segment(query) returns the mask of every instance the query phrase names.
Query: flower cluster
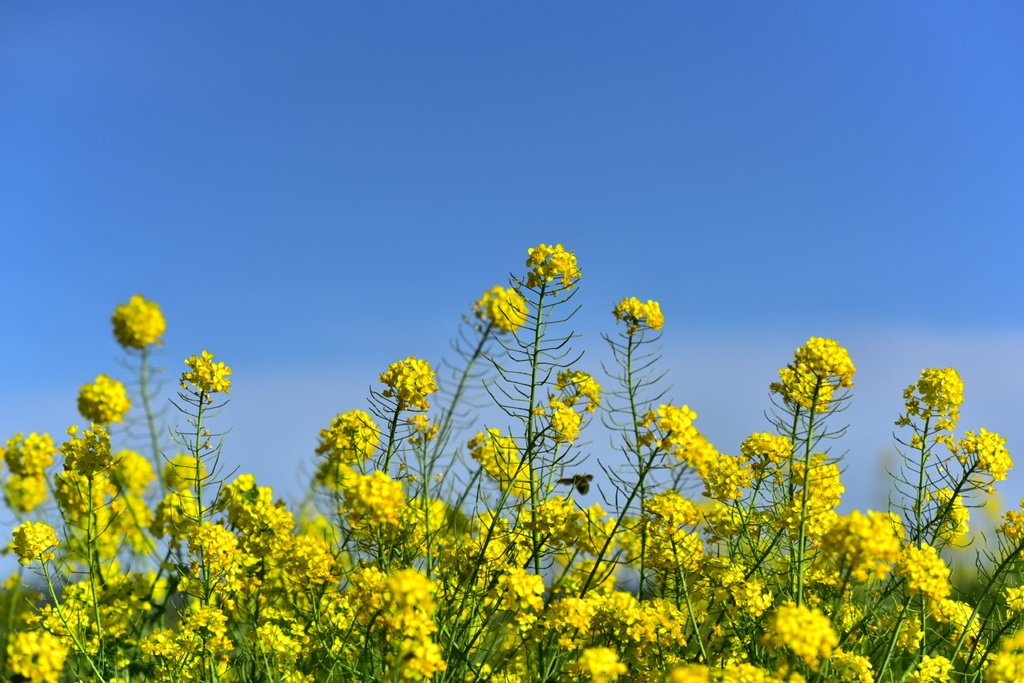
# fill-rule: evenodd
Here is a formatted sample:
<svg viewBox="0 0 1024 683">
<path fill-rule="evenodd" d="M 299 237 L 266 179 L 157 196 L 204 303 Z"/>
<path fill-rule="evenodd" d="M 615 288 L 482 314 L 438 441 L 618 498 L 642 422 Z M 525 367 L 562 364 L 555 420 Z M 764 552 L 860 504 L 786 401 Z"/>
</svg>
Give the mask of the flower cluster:
<svg viewBox="0 0 1024 683">
<path fill-rule="evenodd" d="M 787 404 L 794 404 L 804 409 L 819 412 L 826 412 L 834 399 L 835 391 L 841 387 L 848 388 L 853 386 L 852 380 L 855 369 L 848 352 L 834 340 L 812 337 L 805 345 L 797 349 L 794 355 L 794 362 L 779 371 L 781 381 L 770 385 L 771 391 L 779 394 Z"/>
<path fill-rule="evenodd" d="M 528 310 L 526 300 L 514 289 L 496 286 L 484 293 L 474 306 L 476 316 L 500 331 L 509 332 L 515 332 L 526 322 Z"/>
<path fill-rule="evenodd" d="M 913 594 L 920 594 L 933 603 L 937 603 L 946 598 L 952 592 L 949 581 L 950 570 L 935 548 L 925 542 L 919 546 L 909 546 L 904 549 L 897 568 L 896 573 L 907 580 L 909 590 Z"/>
<path fill-rule="evenodd" d="M 381 394 L 386 397 L 396 397 L 399 410 L 410 410 L 426 411 L 430 408 L 427 396 L 438 390 L 434 372 L 427 361 L 413 357 L 409 357 L 404 360 L 391 364 L 386 372 L 380 375 L 380 382 L 389 387 Z"/>
<path fill-rule="evenodd" d="M 0 450 L 11 473 L 4 485 L 4 491 L 8 504 L 19 513 L 29 513 L 47 499 L 48 489 L 45 472 L 54 462 L 57 451 L 50 435 L 32 433 L 25 437 L 19 433 L 6 442 L 5 447 Z"/>
<path fill-rule="evenodd" d="M 90 479 L 110 468 L 113 463 L 113 454 L 111 448 L 109 435 L 102 425 L 93 424 L 91 429 L 82 431 L 82 435 L 78 437 L 78 426 L 73 426 L 68 429 L 68 433 L 72 438 L 61 446 L 60 451 L 65 457 L 65 470 L 75 472 Z"/>
<path fill-rule="evenodd" d="M 316 449 L 316 454 L 324 456 L 332 463 L 354 464 L 363 461 L 375 452 L 380 442 L 380 430 L 370 415 L 362 410 L 355 410 L 335 416 L 329 427 L 320 431 L 320 443 Z"/>
<path fill-rule="evenodd" d="M 107 425 L 122 421 L 124 415 L 131 407 L 131 401 L 123 384 L 105 375 L 101 375 L 96 378 L 96 383 L 83 385 L 80 390 L 78 397 L 78 411 L 85 419 L 97 424 Z"/>
<path fill-rule="evenodd" d="M 819 610 L 792 604 L 787 604 L 776 610 L 770 618 L 763 642 L 770 647 L 787 649 L 800 657 L 812 671 L 818 671 L 822 659 L 828 659 L 839 643 L 839 638 L 827 617 Z"/>
<path fill-rule="evenodd" d="M 59 544 L 55 530 L 48 524 L 41 522 L 25 522 L 14 529 L 13 534 L 14 541 L 13 550 L 19 557 L 21 563 L 27 565 L 34 561 L 44 561 L 54 559 L 54 553 L 50 551 Z"/>
<path fill-rule="evenodd" d="M 486 473 L 502 487 L 510 490 L 512 494 L 520 498 L 528 498 L 531 490 L 529 470 L 521 460 L 518 448 L 513 438 L 502 434 L 497 428 L 489 428 L 486 433 L 481 432 L 468 442 L 471 456 L 482 465 Z"/>
<path fill-rule="evenodd" d="M 650 300 L 645 303 L 634 297 L 622 299 L 613 311 L 617 323 L 625 321 L 627 328 L 627 335 L 633 336 L 644 326 L 654 331 L 660 331 L 664 324 L 664 317 L 660 309 L 660 303 Z"/>
<path fill-rule="evenodd" d="M 134 295 L 127 304 L 121 305 L 116 308 L 111 320 L 114 327 L 114 333 L 118 343 L 127 348 L 142 349 L 157 342 L 166 329 L 166 322 L 158 304 L 147 300 L 140 295 Z"/>
<path fill-rule="evenodd" d="M 528 250 L 529 256 L 525 264 L 532 269 L 528 274 L 527 287 L 536 288 L 556 279 L 560 279 L 562 288 L 569 289 L 575 286 L 575 281 L 582 277 L 574 252 L 567 252 L 561 243 L 552 247 L 541 243 L 538 247 Z"/>
<path fill-rule="evenodd" d="M 183 389 L 188 389 L 189 385 L 194 386 L 196 390 L 207 394 L 214 393 L 229 393 L 231 380 L 227 376 L 232 374 L 232 370 L 224 362 L 213 362 L 214 354 L 204 350 L 200 356 L 191 355 L 185 362 L 191 371 L 182 374 L 180 382 Z"/>
</svg>

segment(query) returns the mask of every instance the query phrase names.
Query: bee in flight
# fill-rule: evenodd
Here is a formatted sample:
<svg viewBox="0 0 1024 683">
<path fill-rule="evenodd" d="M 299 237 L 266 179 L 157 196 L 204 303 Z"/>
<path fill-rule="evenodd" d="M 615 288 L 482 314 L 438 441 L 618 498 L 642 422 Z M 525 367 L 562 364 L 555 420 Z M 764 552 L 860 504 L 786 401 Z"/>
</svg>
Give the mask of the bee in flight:
<svg viewBox="0 0 1024 683">
<path fill-rule="evenodd" d="M 593 475 L 588 474 L 584 475 L 578 474 L 568 478 L 560 479 L 556 482 L 560 485 L 574 486 L 581 495 L 589 493 L 590 483 L 593 479 Z"/>
</svg>

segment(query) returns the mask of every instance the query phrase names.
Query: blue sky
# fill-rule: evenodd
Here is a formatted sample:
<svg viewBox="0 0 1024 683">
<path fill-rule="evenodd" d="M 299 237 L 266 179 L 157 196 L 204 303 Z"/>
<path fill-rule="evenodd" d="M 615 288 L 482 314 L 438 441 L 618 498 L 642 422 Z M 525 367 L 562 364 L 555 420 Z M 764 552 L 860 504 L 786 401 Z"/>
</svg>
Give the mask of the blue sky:
<svg viewBox="0 0 1024 683">
<path fill-rule="evenodd" d="M 604 353 L 599 333 L 614 331 L 609 310 L 624 296 L 659 299 L 668 320 L 663 349 L 674 401 L 695 407 L 701 427 L 721 450 L 735 453 L 746 434 L 766 429 L 767 384 L 809 336 L 834 337 L 850 349 L 859 371 L 849 413 L 847 505 L 883 507 L 879 459 L 890 444 L 901 392 L 926 367 L 957 367 L 967 383 L 963 428 L 986 427 L 1022 443 L 1024 320 L 1020 271 L 1024 206 L 1024 9 L 1019 3 L 478 3 L 186 3 L 5 3 L 0 10 L 0 217 L 4 264 L 0 439 L 21 431 L 62 432 L 74 422 L 76 389 L 102 372 L 123 376 L 108 320 L 114 307 L 138 292 L 161 303 L 170 323 L 161 362 L 175 378 L 184 357 L 208 348 L 236 370 L 224 460 L 287 492 L 299 491 L 295 471 L 310 464 L 317 431 L 339 412 L 362 406 L 366 389 L 391 362 L 411 355 L 440 360 L 464 313 L 483 290 L 522 270 L 527 247 L 560 242 L 576 252 L 583 270 L 576 327 L 594 373 Z M 1010 502 L 1024 494 L 1024 475 L 1015 472 L 1006 491 Z"/>
</svg>

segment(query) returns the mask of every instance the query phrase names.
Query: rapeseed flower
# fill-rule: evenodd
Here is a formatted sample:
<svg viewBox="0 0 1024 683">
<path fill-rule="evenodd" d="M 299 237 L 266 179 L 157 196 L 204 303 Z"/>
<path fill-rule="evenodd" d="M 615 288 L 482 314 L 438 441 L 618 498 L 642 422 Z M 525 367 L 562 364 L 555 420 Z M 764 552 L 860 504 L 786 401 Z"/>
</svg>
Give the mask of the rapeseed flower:
<svg viewBox="0 0 1024 683">
<path fill-rule="evenodd" d="M 396 527 L 399 523 L 399 516 L 405 495 L 401 482 L 393 480 L 386 472 L 376 471 L 370 474 L 363 474 L 349 470 L 341 478 L 341 487 L 344 497 L 344 510 L 354 527 L 389 525 Z M 341 467 L 346 470 L 346 466 Z"/>
<path fill-rule="evenodd" d="M 380 375 L 380 381 L 388 387 L 381 395 L 388 397 L 395 397 L 398 405 L 398 410 L 414 410 L 425 411 L 429 410 L 429 403 L 426 396 L 437 391 L 438 387 L 435 378 L 435 373 L 427 361 L 410 356 L 403 361 L 391 364 L 386 372 Z"/>
<path fill-rule="evenodd" d="M 20 525 L 13 530 L 13 552 L 19 556 L 19 563 L 27 565 L 35 561 L 45 561 L 54 559 L 54 554 L 50 551 L 58 545 L 58 540 L 55 530 L 48 523 L 28 521 Z"/>
<path fill-rule="evenodd" d="M 510 489 L 513 495 L 524 499 L 530 497 L 530 478 L 527 466 L 521 461 L 518 448 L 513 437 L 502 435 L 500 430 L 490 427 L 486 433 L 481 432 L 468 442 L 471 456 L 482 465 L 486 473 L 502 487 Z"/>
<path fill-rule="evenodd" d="M 859 511 L 854 511 L 848 515 L 839 517 L 822 539 L 822 560 L 832 560 L 857 581 L 866 581 L 870 578 L 884 579 L 900 557 L 903 528 L 900 520 L 895 514 L 870 511 L 865 515 Z"/>
<path fill-rule="evenodd" d="M 603 647 L 585 648 L 579 659 L 569 667 L 570 671 L 578 675 L 585 676 L 584 680 L 589 680 L 598 683 L 606 683 L 617 680 L 628 673 L 626 665 L 619 661 L 618 655 L 614 649 Z"/>
<path fill-rule="evenodd" d="M 52 439 L 49 434 L 30 433 L 26 438 L 22 433 L 18 433 L 6 442 L 6 447 L 0 450 L 5 461 L 12 473 L 24 476 L 42 475 L 49 466 L 53 464 L 57 450 Z"/>
<path fill-rule="evenodd" d="M 622 299 L 613 311 L 617 323 L 625 322 L 627 326 L 627 335 L 634 336 L 643 326 L 655 331 L 660 331 L 665 321 L 658 302 L 650 300 L 644 303 L 635 297 Z"/>
<path fill-rule="evenodd" d="M 72 438 L 61 446 L 60 451 L 65 457 L 65 470 L 78 472 L 90 480 L 98 474 L 107 470 L 113 465 L 113 456 L 108 434 L 102 425 L 93 424 L 91 429 L 83 431 L 82 436 L 78 436 L 78 426 L 73 426 L 68 429 L 68 433 Z"/>
<path fill-rule="evenodd" d="M 120 345 L 126 348 L 142 349 L 157 342 L 166 329 L 166 322 L 158 304 L 147 300 L 140 295 L 134 295 L 127 304 L 120 305 L 116 308 L 111 320 L 113 324 L 115 337 Z"/>
<path fill-rule="evenodd" d="M 911 415 L 925 419 L 939 417 L 938 429 L 951 430 L 959 418 L 959 411 L 964 399 L 963 395 L 964 385 L 959 373 L 953 368 L 931 368 L 923 370 L 916 384 L 908 386 L 903 395 L 906 402 L 906 415 L 896 422 L 897 426 L 909 424 Z"/>
<path fill-rule="evenodd" d="M 83 385 L 80 390 L 77 403 L 79 412 L 85 419 L 97 424 L 109 425 L 116 422 L 120 422 L 131 407 L 131 401 L 123 384 L 105 375 L 101 375 L 96 378 L 95 383 Z"/>
<path fill-rule="evenodd" d="M 231 380 L 227 376 L 232 374 L 232 370 L 224 362 L 213 362 L 214 354 L 204 350 L 200 356 L 193 355 L 184 361 L 191 371 L 182 374 L 180 382 L 183 389 L 188 389 L 188 385 L 193 385 L 198 392 L 208 393 L 229 393 Z"/>
<path fill-rule="evenodd" d="M 57 683 L 63 670 L 68 651 L 63 639 L 46 631 L 20 631 L 10 635 L 7 647 L 7 668 L 10 673 L 32 683 Z"/>
<path fill-rule="evenodd" d="M 528 309 L 526 300 L 514 289 L 496 286 L 484 293 L 474 306 L 475 315 L 480 319 L 492 325 L 500 331 L 509 332 L 515 332 L 526 322 Z"/>
<path fill-rule="evenodd" d="M 951 591 L 951 587 L 949 582 L 950 570 L 935 548 L 925 542 L 918 546 L 909 546 L 904 549 L 897 568 L 896 573 L 907 580 L 908 589 L 912 595 L 921 594 L 932 603 L 936 603 L 947 598 Z"/>
<path fill-rule="evenodd" d="M 525 264 L 532 269 L 528 274 L 527 287 L 534 288 L 539 287 L 544 284 L 560 277 L 562 288 L 569 289 L 575 286 L 575 281 L 581 277 L 581 272 L 577 265 L 575 253 L 565 251 L 563 245 L 559 244 L 552 247 L 542 244 L 537 247 L 528 250 L 529 256 Z"/>
<path fill-rule="evenodd" d="M 586 412 L 595 412 L 601 402 L 601 386 L 591 375 L 582 371 L 564 370 L 558 373 L 555 389 L 564 393 L 562 401 L 565 405 L 574 406 L 583 398 L 587 399 Z"/>
<path fill-rule="evenodd" d="M 907 678 L 907 683 L 947 683 L 951 680 L 950 675 L 953 670 L 953 664 L 949 659 L 943 656 L 939 655 L 934 656 L 924 655 L 921 661 L 913 671 Z"/>
<path fill-rule="evenodd" d="M 776 610 L 769 619 L 767 629 L 762 640 L 768 646 L 777 649 L 787 649 L 795 654 L 813 671 L 818 671 L 822 659 L 828 659 L 839 643 L 839 639 L 829 620 L 820 610 L 801 605 L 789 603 Z"/>
<path fill-rule="evenodd" d="M 994 482 L 1005 480 L 1008 472 L 1012 468 L 1013 464 L 1009 451 L 1005 447 L 1006 439 L 998 434 L 990 432 L 982 428 L 978 434 L 968 430 L 955 447 L 950 447 L 964 466 L 975 467 L 980 471 L 991 475 L 992 481 L 986 489 L 987 493 L 991 494 L 995 493 Z"/>
<path fill-rule="evenodd" d="M 984 670 L 984 683 L 1018 683 L 1024 679 L 1024 631 L 1018 631 L 1017 633 L 1004 639 L 1000 645 L 1000 652 L 990 655 Z"/>
<path fill-rule="evenodd" d="M 794 361 L 779 371 L 781 381 L 770 385 L 770 390 L 782 396 L 785 403 L 795 405 L 808 410 L 813 409 L 817 412 L 825 412 L 834 399 L 835 390 L 852 387 L 855 368 L 846 349 L 833 340 L 813 337 L 805 345 L 797 349 L 794 354 Z"/>
<path fill-rule="evenodd" d="M 373 455 L 380 443 L 380 430 L 370 415 L 362 410 L 353 410 L 347 413 L 339 414 L 333 419 L 329 428 L 322 429 L 319 434 L 320 442 L 315 452 L 326 457 L 332 463 L 354 464 L 363 461 Z"/>
<path fill-rule="evenodd" d="M 32 433 L 24 437 L 22 433 L 18 433 L 6 442 L 5 447 L 0 450 L 11 473 L 3 487 L 7 503 L 17 512 L 27 514 L 48 499 L 48 488 L 45 472 L 53 464 L 57 449 L 49 435 Z"/>
</svg>

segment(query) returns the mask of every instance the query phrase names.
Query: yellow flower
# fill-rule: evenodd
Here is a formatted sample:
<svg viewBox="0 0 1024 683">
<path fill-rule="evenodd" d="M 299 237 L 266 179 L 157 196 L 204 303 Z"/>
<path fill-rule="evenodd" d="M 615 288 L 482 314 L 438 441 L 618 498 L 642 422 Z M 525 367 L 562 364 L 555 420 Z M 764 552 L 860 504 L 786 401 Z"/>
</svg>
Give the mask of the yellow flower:
<svg viewBox="0 0 1024 683">
<path fill-rule="evenodd" d="M 906 400 L 907 417 L 897 424 L 908 424 L 910 415 L 919 416 L 925 419 L 936 416 L 955 422 L 959 420 L 959 409 L 963 402 L 963 394 L 964 384 L 958 372 L 952 368 L 930 368 L 922 371 L 921 376 L 915 385 L 908 386 L 903 395 Z M 921 410 L 922 401 L 927 408 Z"/>
<path fill-rule="evenodd" d="M 527 286 L 531 288 L 538 287 L 557 278 L 561 278 L 562 288 L 569 289 L 575 286 L 575 280 L 579 279 L 581 275 L 574 252 L 566 252 L 561 244 L 552 247 L 542 244 L 535 248 L 528 250 L 529 256 L 525 264 L 533 269 L 528 273 Z"/>
<path fill-rule="evenodd" d="M 396 397 L 399 411 L 410 409 L 424 411 L 429 410 L 429 403 L 426 397 L 438 390 L 434 372 L 427 361 L 413 357 L 409 357 L 403 361 L 391 364 L 386 372 L 380 375 L 380 381 L 389 387 L 381 394 L 386 397 Z"/>
<path fill-rule="evenodd" d="M 948 597 L 951 591 L 949 580 L 950 570 L 935 548 L 924 542 L 920 547 L 910 546 L 905 549 L 896 571 L 898 575 L 907 579 L 908 588 L 911 594 L 923 594 L 930 602 L 938 602 Z"/>
<path fill-rule="evenodd" d="M 627 326 L 627 334 L 632 337 L 640 328 L 645 326 L 654 331 L 660 330 L 664 323 L 664 317 L 660 310 L 660 303 L 650 300 L 645 303 L 636 298 L 624 298 L 613 311 L 617 323 L 624 321 Z"/>
<path fill-rule="evenodd" d="M 376 471 L 368 475 L 354 472 L 342 464 L 341 469 L 346 472 L 341 476 L 341 485 L 344 495 L 344 504 L 353 525 L 358 526 L 398 525 L 400 509 L 404 501 L 404 490 L 400 481 L 395 481 L 384 472 Z"/>
<path fill-rule="evenodd" d="M 58 540 L 55 530 L 48 524 L 41 522 L 29 522 L 21 524 L 13 530 L 13 550 L 19 557 L 19 563 L 27 565 L 36 560 L 45 561 L 53 559 L 54 555 L 50 550 L 58 545 Z"/>
<path fill-rule="evenodd" d="M 97 474 L 110 468 L 113 463 L 113 458 L 108 434 L 102 425 L 93 424 L 91 430 L 85 430 L 81 437 L 77 436 L 78 426 L 73 426 L 68 429 L 68 433 L 72 438 L 61 446 L 60 451 L 65 457 L 65 470 L 78 472 L 91 480 Z"/>
<path fill-rule="evenodd" d="M 182 389 L 187 389 L 190 383 L 201 392 L 210 393 L 229 393 L 231 380 L 227 376 L 232 374 L 232 369 L 222 362 L 213 362 L 214 354 L 204 350 L 200 358 L 192 354 L 185 362 L 191 369 L 191 372 L 183 373 L 180 380 Z"/>
<path fill-rule="evenodd" d="M 584 649 L 580 658 L 569 667 L 571 672 L 588 676 L 589 680 L 602 683 L 613 681 L 628 673 L 627 667 L 619 661 L 617 652 L 611 648 L 601 647 Z"/>
<path fill-rule="evenodd" d="M 380 440 L 380 430 L 370 415 L 362 410 L 353 410 L 347 413 L 339 414 L 333 419 L 329 428 L 319 431 L 320 443 L 316 449 L 317 455 L 324 455 L 330 462 L 351 464 L 363 461 L 376 451 Z"/>
<path fill-rule="evenodd" d="M 1024 649 L 1024 631 L 1019 631 L 1014 635 L 1006 638 L 1002 641 L 999 653 L 991 655 L 985 668 L 985 683 L 1018 683 L 1024 679 L 1024 654 L 1020 651 Z"/>
<path fill-rule="evenodd" d="M 57 683 L 62 672 L 67 654 L 67 647 L 60 638 L 46 631 L 30 631 L 12 634 L 7 645 L 7 667 L 13 676 L 34 683 Z"/>
<path fill-rule="evenodd" d="M 934 656 L 925 655 L 920 663 L 914 671 L 907 679 L 907 683 L 947 683 L 951 680 L 950 676 L 953 666 L 950 660 L 940 655 Z"/>
<path fill-rule="evenodd" d="M 571 407 L 558 399 L 552 397 L 549 406 L 552 411 L 551 422 L 553 437 L 556 442 L 566 442 L 572 445 L 579 434 L 582 421 L 580 414 L 576 413 Z"/>
<path fill-rule="evenodd" d="M 859 581 L 866 581 L 870 578 L 884 579 L 899 558 L 903 528 L 896 514 L 870 511 L 866 515 L 854 510 L 850 515 L 839 517 L 822 539 L 823 558 L 838 560 L 842 569 L 848 571 L 852 577 Z"/>
<path fill-rule="evenodd" d="M 503 435 L 497 428 L 489 428 L 486 433 L 480 432 L 467 443 L 472 457 L 483 466 L 485 472 L 503 488 L 511 488 L 511 494 L 521 498 L 528 498 L 530 494 L 530 480 L 528 468 L 521 460 L 518 448 L 513 437 Z"/>
<path fill-rule="evenodd" d="M 566 394 L 562 400 L 565 405 L 573 406 L 577 404 L 581 398 L 586 398 L 588 402 L 585 408 L 586 412 L 595 412 L 601 401 L 600 395 L 602 390 L 600 384 L 588 373 L 581 371 L 564 370 L 558 373 L 555 389 Z"/>
<path fill-rule="evenodd" d="M 147 300 L 140 295 L 134 295 L 128 303 L 117 307 L 112 317 L 115 335 L 119 344 L 127 348 L 142 349 L 149 345 L 154 344 L 165 331 L 166 323 L 158 304 Z"/>
<path fill-rule="evenodd" d="M 477 317 L 492 325 L 500 331 L 514 332 L 527 321 L 527 301 L 515 290 L 496 286 L 483 294 L 481 299 L 476 302 L 474 309 Z"/>
<path fill-rule="evenodd" d="M 982 428 L 978 434 L 968 431 L 960 441 L 956 450 L 958 459 L 966 466 L 974 466 L 979 470 L 990 474 L 994 482 L 1006 479 L 1007 473 L 1013 464 L 1011 456 L 1005 446 L 1006 438 Z M 986 491 L 990 494 L 994 493 L 994 486 L 990 484 Z"/>
<path fill-rule="evenodd" d="M 0 450 L 6 462 L 12 473 L 24 476 L 42 475 L 48 466 L 53 464 L 57 450 L 49 434 L 41 434 L 32 433 L 23 438 L 23 433 L 19 433 L 6 442 L 6 448 Z"/>
<path fill-rule="evenodd" d="M 83 385 L 80 390 L 78 397 L 78 410 L 84 418 L 94 423 L 106 425 L 116 422 L 121 422 L 125 413 L 131 408 L 131 401 L 123 384 L 105 375 L 101 375 L 96 378 L 95 383 Z"/>
<path fill-rule="evenodd" d="M 788 603 L 776 610 L 770 618 L 767 631 L 763 637 L 763 642 L 770 647 L 788 649 L 802 659 L 813 671 L 817 671 L 820 665 L 820 660 L 829 658 L 834 648 L 838 646 L 839 639 L 828 618 L 822 614 L 820 610 Z"/>
<path fill-rule="evenodd" d="M 848 388 L 853 386 L 852 380 L 855 369 L 848 352 L 833 340 L 813 337 L 794 353 L 794 362 L 779 371 L 781 382 L 770 384 L 770 390 L 781 395 L 784 401 L 815 412 L 825 412 L 832 401 L 835 391 L 841 387 Z"/>
</svg>

